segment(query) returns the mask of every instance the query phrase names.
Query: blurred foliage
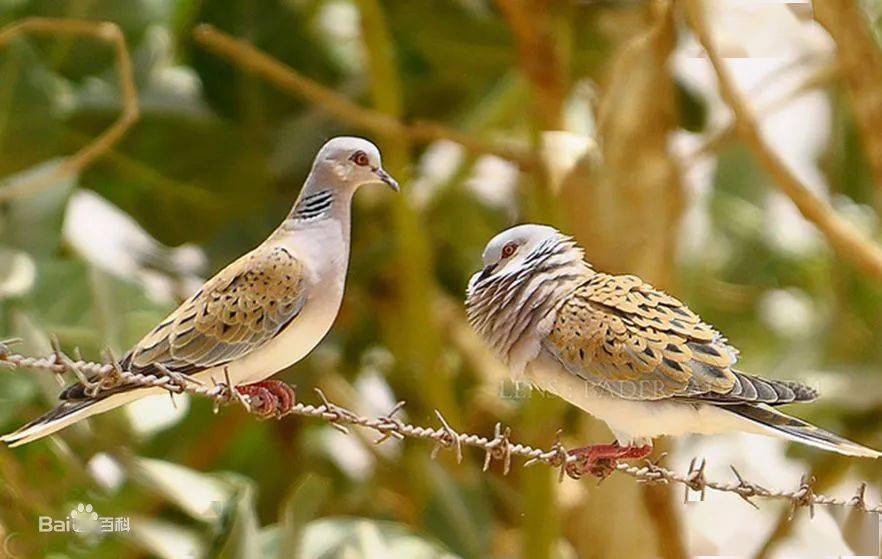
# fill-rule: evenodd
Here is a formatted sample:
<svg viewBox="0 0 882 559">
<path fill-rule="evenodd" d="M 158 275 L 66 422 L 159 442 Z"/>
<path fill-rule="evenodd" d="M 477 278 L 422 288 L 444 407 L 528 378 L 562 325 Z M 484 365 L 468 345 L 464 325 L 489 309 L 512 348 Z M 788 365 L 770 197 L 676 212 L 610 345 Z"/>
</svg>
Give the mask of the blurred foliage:
<svg viewBox="0 0 882 559">
<path fill-rule="evenodd" d="M 676 250 L 687 190 L 667 142 L 675 132 L 707 133 L 709 108 L 706 97 L 670 75 L 664 63 L 677 33 L 674 15 L 640 2 L 525 2 L 538 34 L 552 42 L 559 74 L 544 76 L 509 13 L 486 0 L 347 1 L 337 0 L 13 0 L 0 3 L 0 25 L 34 15 L 109 20 L 121 25 L 134 57 L 142 117 L 119 145 L 76 178 L 0 206 L 0 337 L 21 336 L 25 352 L 46 353 L 50 334 L 58 336 L 64 348 L 96 359 L 108 345 L 119 356 L 175 305 L 173 299 L 151 296 L 140 269 L 122 278 L 100 267 L 61 233 L 69 201 L 80 190 L 96 191 L 164 245 L 197 243 L 207 252 L 208 275 L 258 243 L 289 210 L 318 146 L 336 134 L 363 134 L 194 45 L 192 28 L 203 21 L 247 40 L 305 75 L 367 106 L 396 107 L 402 119 L 430 119 L 484 138 L 512 140 L 539 150 L 540 119 L 560 101 L 568 115 L 556 115 L 582 137 L 595 133 L 591 114 L 603 108 L 601 151 L 614 162 L 599 168 L 580 162 L 556 196 L 545 173 L 522 174 L 441 143 L 413 147 L 403 138 L 376 138 L 399 176 L 409 177 L 401 199 L 367 189 L 356 198 L 351 265 L 343 308 L 331 334 L 312 355 L 280 375 L 311 398 L 309 387 L 320 386 L 337 402 L 359 406 L 381 394 L 376 414 L 405 398 L 411 421 L 430 424 L 438 407 L 462 430 L 490 434 L 497 420 L 513 426 L 525 442 L 548 446 L 559 427 L 575 442 L 608 438 L 607 430 L 557 401 L 505 399 L 491 359 L 467 343 L 459 301 L 487 240 L 506 225 L 550 216 L 579 239 L 606 270 L 638 272 L 687 301 L 742 349 L 745 369 L 786 379 L 821 368 L 867 389 L 856 404 L 848 387 L 803 414 L 878 447 L 882 444 L 880 372 L 882 345 L 882 288 L 851 270 L 818 241 L 807 251 L 787 250 L 767 233 L 772 184 L 744 146 L 726 140 L 711 154 L 716 164 L 704 209 L 708 224 L 694 250 Z M 543 469 L 481 472 L 481 456 L 469 453 L 461 466 L 444 452 L 434 463 L 425 444 L 377 446 L 306 421 L 259 422 L 235 408 L 212 415 L 209 403 L 179 401 L 179 414 L 160 431 L 133 430 L 120 410 L 15 452 L 0 447 L 0 539 L 14 533 L 11 549 L 21 557 L 488 557 L 634 557 L 659 555 L 661 535 L 630 480 L 611 479 L 599 488 L 556 482 L 556 473 Z M 106 46 L 83 40 L 31 38 L 14 42 L 0 53 L 0 175 L 6 180 L 44 171 L 92 139 L 114 119 L 120 107 L 112 53 Z M 833 193 L 860 216 L 877 198 L 847 98 L 832 86 L 833 129 L 820 164 Z M 5 432 L 46 409 L 57 390 L 53 379 L 0 373 L 0 426 Z M 132 517 L 132 532 L 99 538 L 35 532 L 38 515 L 60 517 L 83 501 L 104 515 Z M 121 483 L 109 483 L 103 462 L 110 455 L 120 469 Z M 362 28 L 358 9 L 379 8 L 371 21 L 386 30 Z M 367 69 L 382 63 L 394 82 L 378 83 Z M 879 481 L 879 472 L 860 464 L 860 476 Z M 781 326 L 773 317 L 795 318 L 796 327 Z"/>
</svg>

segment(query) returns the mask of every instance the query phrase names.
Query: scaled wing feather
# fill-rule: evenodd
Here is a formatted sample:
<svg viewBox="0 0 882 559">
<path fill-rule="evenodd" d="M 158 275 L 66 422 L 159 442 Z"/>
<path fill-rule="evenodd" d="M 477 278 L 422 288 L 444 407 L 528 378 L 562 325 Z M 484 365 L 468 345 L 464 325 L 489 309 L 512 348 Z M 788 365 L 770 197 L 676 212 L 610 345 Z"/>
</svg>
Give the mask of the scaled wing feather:
<svg viewBox="0 0 882 559">
<path fill-rule="evenodd" d="M 597 272 L 570 295 L 559 309 L 554 326 L 544 345 L 571 372 L 593 384 L 598 384 L 624 398 L 649 400 L 706 394 L 724 394 L 730 392 L 738 381 L 732 367 L 737 359 L 737 352 L 721 335 L 675 298 L 655 289 L 635 276 L 616 276 Z"/>
<path fill-rule="evenodd" d="M 142 339 L 120 362 L 123 367 L 135 373 L 162 375 L 162 369 L 157 364 L 171 371 L 190 374 L 222 365 L 243 357 L 270 341 L 298 316 L 308 298 L 302 263 L 283 247 L 264 245 L 241 257 L 221 271 Z M 74 384 L 62 393 L 61 399 L 78 399 L 85 396 L 82 384 Z M 126 390 L 125 385 L 112 391 Z"/>
<path fill-rule="evenodd" d="M 206 285 L 142 340 L 130 353 L 130 364 L 134 371 L 158 363 L 172 370 L 199 370 L 218 366 L 244 356 L 269 341 L 285 326 L 298 315 L 306 300 L 301 263 L 283 247 L 261 247 L 237 260 L 212 279 Z"/>
</svg>

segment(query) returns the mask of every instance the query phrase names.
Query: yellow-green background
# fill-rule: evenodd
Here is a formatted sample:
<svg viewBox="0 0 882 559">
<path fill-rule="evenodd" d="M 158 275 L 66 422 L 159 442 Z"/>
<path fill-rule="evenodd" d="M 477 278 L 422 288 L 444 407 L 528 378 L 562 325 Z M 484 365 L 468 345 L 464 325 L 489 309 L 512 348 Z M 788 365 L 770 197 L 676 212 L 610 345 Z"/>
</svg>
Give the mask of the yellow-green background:
<svg viewBox="0 0 882 559">
<path fill-rule="evenodd" d="M 781 251 L 764 235 L 764 204 L 775 186 L 746 146 L 730 135 L 710 148 L 717 161 L 708 213 L 712 240 L 704 257 L 678 258 L 677 243 L 687 201 L 680 162 L 672 158 L 669 138 L 679 129 L 701 132 L 707 125 L 705 100 L 676 81 L 665 63 L 686 23 L 667 3 L 585 1 L 381 0 L 7 0 L 0 2 L 0 24 L 35 15 L 116 21 L 133 54 L 142 115 L 122 141 L 72 181 L 0 205 L 0 246 L 26 252 L 36 264 L 36 282 L 27 292 L 0 299 L 0 337 L 23 336 L 23 350 L 43 353 L 49 333 L 94 359 L 108 345 L 120 355 L 173 306 L 151 302 L 136 285 L 112 277 L 80 259 L 59 236 L 65 202 L 73 189 L 92 189 L 119 207 L 164 244 L 198 243 L 208 253 L 210 274 L 261 241 L 289 210 L 317 148 L 335 134 L 361 134 L 381 145 L 387 169 L 402 183 L 402 196 L 367 188 L 355 200 L 351 264 L 343 306 L 333 330 L 317 351 L 277 377 L 296 384 L 304 400 L 316 400 L 311 387 L 321 387 L 339 404 L 357 405 L 352 382 L 366 367 L 381 371 L 412 422 L 436 426 L 436 408 L 459 430 L 490 435 L 497 420 L 511 426 L 518 441 L 548 447 L 561 428 L 568 443 L 608 442 L 606 428 L 551 398 L 502 399 L 498 365 L 482 351 L 465 323 L 460 300 L 486 241 L 504 227 L 527 220 L 550 222 L 577 236 L 598 269 L 638 274 L 684 299 L 742 350 L 745 370 L 799 379 L 802 367 L 825 371 L 866 394 L 803 408 L 801 415 L 870 444 L 882 445 L 880 381 L 882 288 L 826 248 L 805 254 Z M 114 535 L 98 540 L 35 533 L 38 515 L 61 517 L 79 502 L 90 502 L 101 514 L 143 518 L 186 529 L 208 556 L 259 557 L 294 544 L 310 522 L 325 518 L 328 532 L 352 540 L 348 557 L 373 556 L 352 518 L 379 521 L 372 537 L 398 542 L 406 532 L 461 557 L 677 557 L 684 549 L 679 491 L 638 485 L 617 475 L 596 488 L 591 481 L 556 483 L 556 472 L 544 467 L 481 470 L 483 454 L 467 450 L 462 465 L 447 451 L 432 462 L 428 443 L 409 440 L 389 457 L 364 444 L 375 463 L 370 476 L 348 477 L 328 455 L 325 424 L 312 420 L 259 421 L 234 407 L 212 415 L 210 402 L 192 401 L 186 418 L 154 437 L 133 440 L 118 411 L 95 419 L 92 431 L 65 431 L 62 446 L 44 441 L 15 450 L 0 448 L 0 535 L 16 534 L 13 549 L 27 557 L 153 557 L 138 538 Z M 109 125 L 120 110 L 112 50 L 85 38 L 15 40 L 0 53 L 0 176 L 10 176 L 72 152 Z M 430 195 L 419 179 L 426 144 L 400 135 L 385 137 L 337 119 L 196 45 L 191 32 L 201 22 L 248 40 L 287 65 L 359 103 L 404 119 L 436 121 L 485 141 L 512 142 L 540 164 L 517 176 L 517 186 L 502 207 L 479 198 L 469 181 L 479 156 L 468 153 Z M 880 198 L 862 151 L 863 139 L 840 75 L 820 84 L 832 106 L 833 126 L 820 169 L 834 192 L 873 209 Z M 581 95 L 598 116 L 601 161 L 581 161 L 556 191 L 542 165 L 541 131 L 564 128 L 565 105 Z M 218 479 L 236 490 L 213 521 L 193 518 L 162 490 L 162 483 L 137 470 L 139 456 L 168 461 Z M 9 430 L 51 406 L 32 373 L 0 370 L 0 429 Z M 775 332 L 759 317 L 759 303 L 768 292 L 784 289 L 806 295 L 815 325 L 808 335 L 791 338 Z M 852 464 L 858 477 L 879 484 L 879 466 L 792 448 L 830 484 Z M 111 453 L 131 470 L 120 490 L 108 492 L 91 479 L 84 465 L 97 452 Z M 177 96 L 156 86 L 156 76 L 174 67 L 197 86 Z M 872 27 L 878 6 L 865 12 Z"/>
</svg>

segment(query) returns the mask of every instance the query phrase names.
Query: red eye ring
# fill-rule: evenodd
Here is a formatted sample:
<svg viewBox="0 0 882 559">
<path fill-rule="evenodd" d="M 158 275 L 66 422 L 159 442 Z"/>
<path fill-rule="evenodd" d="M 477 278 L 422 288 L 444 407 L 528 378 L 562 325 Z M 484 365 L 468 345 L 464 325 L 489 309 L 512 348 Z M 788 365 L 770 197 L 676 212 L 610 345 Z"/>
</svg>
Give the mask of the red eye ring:
<svg viewBox="0 0 882 559">
<path fill-rule="evenodd" d="M 503 248 L 501 253 L 503 258 L 507 258 L 511 256 L 516 252 L 517 248 L 517 244 L 513 242 L 508 242 Z"/>
<path fill-rule="evenodd" d="M 368 157 L 366 153 L 362 151 L 356 151 L 350 159 L 357 165 L 362 166 L 368 166 L 370 162 Z"/>
</svg>

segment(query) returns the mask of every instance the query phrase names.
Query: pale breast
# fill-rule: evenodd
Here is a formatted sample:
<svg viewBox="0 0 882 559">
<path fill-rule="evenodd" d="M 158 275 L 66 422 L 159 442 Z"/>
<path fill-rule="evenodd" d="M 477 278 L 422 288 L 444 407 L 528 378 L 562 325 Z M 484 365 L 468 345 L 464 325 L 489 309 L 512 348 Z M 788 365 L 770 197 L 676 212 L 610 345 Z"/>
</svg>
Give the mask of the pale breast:
<svg viewBox="0 0 882 559">
<path fill-rule="evenodd" d="M 554 394 L 604 422 L 609 426 L 620 444 L 644 444 L 659 436 L 695 433 L 700 434 L 714 434 L 735 431 L 756 431 L 750 424 L 739 417 L 715 406 L 672 401 L 668 400 L 655 401 L 626 400 L 614 396 L 577 377 L 565 369 L 551 357 L 543 353 L 525 370 L 525 375 L 540 389 Z"/>
<path fill-rule="evenodd" d="M 280 242 L 301 261 L 307 271 L 307 300 L 298 316 L 280 333 L 265 345 L 252 353 L 226 366 L 228 373 L 234 385 L 260 381 L 299 361 L 314 349 L 326 335 L 334 323 L 342 302 L 348 263 L 348 236 L 342 226 L 334 221 L 328 220 L 327 225 L 304 231 L 299 231 L 289 239 L 284 239 Z M 218 382 L 223 382 L 226 374 L 223 368 L 216 368 L 200 373 L 200 377 L 213 379 Z"/>
</svg>

